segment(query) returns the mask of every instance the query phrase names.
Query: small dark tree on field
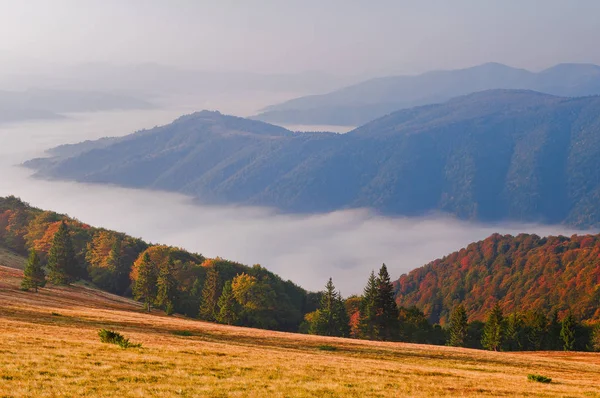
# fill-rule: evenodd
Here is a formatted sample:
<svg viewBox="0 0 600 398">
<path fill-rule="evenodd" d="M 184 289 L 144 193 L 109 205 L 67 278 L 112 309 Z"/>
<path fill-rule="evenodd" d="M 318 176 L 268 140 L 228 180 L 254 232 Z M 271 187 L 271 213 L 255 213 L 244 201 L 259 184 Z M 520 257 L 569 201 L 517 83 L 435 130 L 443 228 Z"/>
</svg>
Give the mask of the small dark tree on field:
<svg viewBox="0 0 600 398">
<path fill-rule="evenodd" d="M 465 307 L 461 304 L 453 309 L 450 317 L 448 330 L 449 334 L 448 344 L 451 346 L 464 347 L 467 338 L 468 326 L 468 320 Z"/>
<path fill-rule="evenodd" d="M 24 277 L 21 284 L 22 289 L 27 290 L 34 289 L 35 292 L 37 292 L 39 287 L 45 286 L 46 280 L 44 271 L 42 267 L 40 259 L 34 248 L 30 252 L 29 257 L 24 270 Z"/>
</svg>

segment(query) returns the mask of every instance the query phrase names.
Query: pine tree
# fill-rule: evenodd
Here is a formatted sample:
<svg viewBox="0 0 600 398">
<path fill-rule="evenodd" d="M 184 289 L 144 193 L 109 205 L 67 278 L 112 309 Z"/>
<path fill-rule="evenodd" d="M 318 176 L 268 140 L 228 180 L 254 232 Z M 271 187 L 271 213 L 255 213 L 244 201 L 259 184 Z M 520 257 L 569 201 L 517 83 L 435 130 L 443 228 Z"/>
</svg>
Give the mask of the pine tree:
<svg viewBox="0 0 600 398">
<path fill-rule="evenodd" d="M 203 287 L 200 307 L 199 312 L 199 317 L 204 320 L 209 321 L 214 321 L 216 317 L 217 304 L 219 296 L 219 273 L 214 267 L 210 267 L 207 273 L 206 279 Z"/>
<path fill-rule="evenodd" d="M 46 280 L 44 271 L 42 267 L 40 259 L 35 249 L 31 249 L 28 260 L 25 267 L 24 272 L 24 277 L 21 284 L 21 288 L 24 290 L 34 289 L 35 292 L 38 292 L 38 288 L 45 286 Z"/>
<path fill-rule="evenodd" d="M 577 323 L 575 318 L 570 311 L 567 316 L 563 319 L 562 324 L 561 331 L 560 335 L 563 343 L 563 349 L 566 351 L 571 351 L 575 349 L 576 339 L 576 331 Z"/>
<path fill-rule="evenodd" d="M 155 267 L 150 258 L 149 254 L 147 252 L 143 254 L 142 260 L 138 267 L 137 274 L 138 274 L 133 291 L 135 299 L 140 300 L 144 302 L 148 312 L 150 312 L 152 302 L 155 300 L 156 296 L 157 277 Z"/>
<path fill-rule="evenodd" d="M 523 350 L 525 345 L 524 336 L 524 324 L 521 314 L 514 312 L 506 318 L 506 328 L 504 341 L 505 345 L 505 349 L 509 351 L 518 351 Z"/>
<path fill-rule="evenodd" d="M 377 290 L 376 303 L 377 309 L 376 324 L 379 338 L 383 340 L 392 340 L 398 336 L 399 330 L 399 325 L 398 318 L 399 314 L 397 305 L 395 301 L 394 288 L 385 264 L 383 264 L 380 270 L 376 281 L 377 283 Z"/>
<path fill-rule="evenodd" d="M 160 266 L 157 279 L 157 291 L 155 303 L 166 311 L 167 315 L 172 315 L 174 308 L 174 303 L 176 299 L 176 281 L 173 274 L 173 261 L 170 259 Z"/>
<path fill-rule="evenodd" d="M 77 270 L 77 264 L 72 243 L 67 224 L 63 221 L 54 236 L 52 244 L 48 253 L 48 259 L 47 266 L 49 273 L 48 278 L 51 283 L 55 285 L 63 285 L 68 284 L 76 278 Z"/>
<path fill-rule="evenodd" d="M 539 309 L 530 314 L 528 321 L 528 348 L 537 351 L 541 350 L 546 347 L 546 343 L 548 339 L 548 323 L 547 318 Z"/>
<path fill-rule="evenodd" d="M 466 310 L 462 304 L 460 304 L 452 311 L 449 322 L 449 334 L 448 345 L 453 346 L 460 347 L 464 347 L 467 339 L 468 321 Z"/>
<path fill-rule="evenodd" d="M 378 331 L 376 321 L 377 323 L 377 300 L 378 290 L 377 281 L 373 270 L 370 275 L 366 286 L 364 290 L 360 308 L 360 318 L 359 327 L 362 337 L 369 339 L 375 339 L 378 337 L 377 333 Z"/>
<path fill-rule="evenodd" d="M 593 327 L 590 342 L 590 350 L 597 352 L 600 352 L 600 322 Z"/>
<path fill-rule="evenodd" d="M 314 321 L 311 325 L 309 333 L 330 336 L 338 336 L 345 337 L 349 335 L 349 320 L 343 300 L 340 293 L 336 291 L 331 278 L 330 278 L 326 285 L 326 289 L 323 293 L 321 300 L 320 307 L 316 314 Z"/>
<path fill-rule="evenodd" d="M 129 285 L 130 282 L 129 277 L 130 269 L 122 257 L 122 237 L 116 235 L 109 254 L 108 263 L 113 272 L 112 290 L 122 295 Z"/>
<path fill-rule="evenodd" d="M 490 312 L 484 328 L 484 332 L 482 340 L 482 346 L 488 350 L 497 351 L 499 350 L 503 341 L 504 327 L 504 321 L 502 311 L 498 302 L 496 303 Z"/>
<path fill-rule="evenodd" d="M 239 304 L 236 300 L 232 288 L 231 281 L 226 281 L 223 287 L 223 289 L 218 301 L 217 305 L 219 310 L 217 314 L 216 319 L 219 323 L 230 325 L 234 325 L 238 321 L 239 317 Z"/>
<path fill-rule="evenodd" d="M 554 350 L 558 351 L 562 349 L 561 330 L 561 324 L 558 317 L 558 311 L 554 310 L 552 314 L 547 330 L 548 330 L 547 335 L 548 337 L 546 343 L 546 349 L 550 350 Z"/>
</svg>

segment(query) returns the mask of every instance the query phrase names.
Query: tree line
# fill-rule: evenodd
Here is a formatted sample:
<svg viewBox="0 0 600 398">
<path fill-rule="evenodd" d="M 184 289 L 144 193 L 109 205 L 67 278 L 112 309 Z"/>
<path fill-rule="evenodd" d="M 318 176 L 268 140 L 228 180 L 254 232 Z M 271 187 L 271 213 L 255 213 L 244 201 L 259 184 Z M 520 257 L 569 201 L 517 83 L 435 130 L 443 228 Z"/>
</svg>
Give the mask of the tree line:
<svg viewBox="0 0 600 398">
<path fill-rule="evenodd" d="M 384 263 L 377 276 L 372 272 L 369 277 L 361 297 L 352 296 L 344 300 L 330 278 L 322 294 L 319 308 L 305 316 L 304 331 L 313 334 L 330 336 L 364 338 L 363 339 L 444 345 L 499 351 L 552 350 L 581 351 L 600 351 L 600 323 L 582 323 L 570 310 L 561 318 L 556 310 L 548 317 L 540 310 L 530 311 L 523 313 L 514 311 L 505 315 L 498 301 L 487 314 L 485 322 L 474 320 L 470 322 L 464 304 L 459 304 L 452 310 L 448 323 L 444 325 L 430 323 L 425 314 L 416 307 L 403 307 L 396 304 L 393 285 L 390 280 L 386 265 Z"/>
</svg>

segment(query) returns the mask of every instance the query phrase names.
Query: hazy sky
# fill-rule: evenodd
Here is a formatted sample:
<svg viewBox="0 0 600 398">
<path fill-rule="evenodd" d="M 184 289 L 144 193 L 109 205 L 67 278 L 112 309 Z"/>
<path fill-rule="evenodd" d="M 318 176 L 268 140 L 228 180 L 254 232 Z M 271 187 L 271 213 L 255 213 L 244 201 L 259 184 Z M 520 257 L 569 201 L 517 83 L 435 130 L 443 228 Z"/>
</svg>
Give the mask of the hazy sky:
<svg viewBox="0 0 600 398">
<path fill-rule="evenodd" d="M 600 0 L 517 0 L 495 1 L 467 0 L 426 0 L 412 1 L 390 0 L 238 0 L 0 0 L 0 59 L 12 58 L 4 65 L 15 64 L 15 59 L 28 60 L 36 65 L 104 61 L 120 64 L 143 62 L 152 62 L 209 69 L 246 70 L 260 72 L 296 72 L 314 70 L 346 74 L 416 73 L 434 69 L 463 67 L 493 61 L 536 70 L 559 62 L 588 62 L 600 64 L 600 48 L 597 40 L 600 35 Z"/>
</svg>

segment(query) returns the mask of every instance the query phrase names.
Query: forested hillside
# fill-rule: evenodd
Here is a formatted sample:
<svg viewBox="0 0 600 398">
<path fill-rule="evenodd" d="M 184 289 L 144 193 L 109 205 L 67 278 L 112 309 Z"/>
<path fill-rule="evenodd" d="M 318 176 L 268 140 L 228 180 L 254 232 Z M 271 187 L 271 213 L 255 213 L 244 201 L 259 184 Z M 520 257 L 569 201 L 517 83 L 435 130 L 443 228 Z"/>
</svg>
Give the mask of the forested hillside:
<svg viewBox="0 0 600 398">
<path fill-rule="evenodd" d="M 139 239 L 117 232 L 93 227 L 67 216 L 34 208 L 14 197 L 0 198 L 0 246 L 22 255 L 33 252 L 38 257 L 37 261 L 46 271 L 48 281 L 57 284 L 66 284 L 79 280 L 86 280 L 107 291 L 121 295 L 134 297 L 149 306 L 207 320 L 278 330 L 297 331 L 306 313 L 316 309 L 317 300 L 315 296 L 289 281 L 285 281 L 259 265 L 248 266 L 218 258 L 209 259 L 199 254 L 191 253 L 176 247 L 149 244 Z M 219 302 L 222 298 L 225 285 L 229 287 L 229 298 L 231 306 L 221 314 Z M 28 287 L 38 288 L 30 279 Z"/>
<path fill-rule="evenodd" d="M 264 205 L 294 212 L 323 212 L 356 207 L 370 207 L 387 214 L 416 216 L 440 210 L 470 220 L 512 220 L 590 226 L 600 225 L 600 97 L 562 98 L 529 91 L 495 90 L 465 96 L 440 104 L 400 111 L 374 121 L 346 134 L 320 133 L 296 133 L 265 123 L 205 111 L 182 117 L 168 125 L 138 132 L 123 138 L 60 148 L 56 157 L 28 162 L 29 166 L 38 170 L 38 176 L 182 192 L 199 198 L 204 202 Z"/>
<path fill-rule="evenodd" d="M 556 311 L 561 317 L 570 311 L 579 319 L 600 320 L 600 235 L 587 235 L 567 237 L 557 236 L 542 238 L 536 235 L 522 234 L 516 236 L 495 234 L 484 240 L 470 245 L 441 259 L 436 260 L 401 277 L 395 284 L 396 299 L 399 304 L 405 306 L 416 306 L 424 312 L 430 321 L 447 323 L 453 308 L 463 303 L 470 320 L 482 321 L 497 302 L 506 315 L 515 312 L 523 313 L 537 311 L 548 314 Z"/>
</svg>

